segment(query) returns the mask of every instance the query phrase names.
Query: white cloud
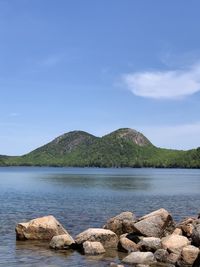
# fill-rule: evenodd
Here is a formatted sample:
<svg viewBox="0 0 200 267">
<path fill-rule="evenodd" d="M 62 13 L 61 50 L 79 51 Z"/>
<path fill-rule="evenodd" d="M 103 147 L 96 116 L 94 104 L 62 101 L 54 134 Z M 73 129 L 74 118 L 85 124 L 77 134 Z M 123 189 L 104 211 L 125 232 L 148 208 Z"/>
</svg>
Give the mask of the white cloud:
<svg viewBox="0 0 200 267">
<path fill-rule="evenodd" d="M 125 74 L 122 77 L 123 82 L 124 82 L 130 91 L 134 94 L 138 96 L 151 98 L 158 99 L 177 99 L 189 95 L 191 95 L 200 91 L 200 64 L 196 64 L 187 70 L 182 70 L 160 71 L 152 71 L 140 72 Z"/>
</svg>

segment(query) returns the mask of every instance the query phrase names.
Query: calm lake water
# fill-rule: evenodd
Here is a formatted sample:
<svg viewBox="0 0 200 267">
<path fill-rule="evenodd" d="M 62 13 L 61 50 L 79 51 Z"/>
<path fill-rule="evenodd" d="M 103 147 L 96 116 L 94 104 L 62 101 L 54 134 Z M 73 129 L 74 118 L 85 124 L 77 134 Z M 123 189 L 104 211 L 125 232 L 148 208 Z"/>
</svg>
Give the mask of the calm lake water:
<svg viewBox="0 0 200 267">
<path fill-rule="evenodd" d="M 19 168 L 0 168 L 0 266 L 14 267 L 16 266 L 25 267 L 38 266 L 42 267 L 79 266 L 108 266 L 111 261 L 117 261 L 125 255 L 110 252 L 103 256 L 100 260 L 94 257 L 87 257 L 72 251 L 61 252 L 49 250 L 46 243 L 42 244 L 37 242 L 15 242 L 15 226 L 18 222 L 25 221 L 38 217 L 52 214 L 60 221 L 69 232 L 73 236 L 90 227 L 101 227 L 105 223 L 107 219 L 123 211 L 134 211 L 138 217 L 159 208 L 163 207 L 172 213 L 173 217 L 177 221 L 187 216 L 196 216 L 200 211 L 200 170 L 164 169 L 115 169 L 71 168 Z"/>
</svg>

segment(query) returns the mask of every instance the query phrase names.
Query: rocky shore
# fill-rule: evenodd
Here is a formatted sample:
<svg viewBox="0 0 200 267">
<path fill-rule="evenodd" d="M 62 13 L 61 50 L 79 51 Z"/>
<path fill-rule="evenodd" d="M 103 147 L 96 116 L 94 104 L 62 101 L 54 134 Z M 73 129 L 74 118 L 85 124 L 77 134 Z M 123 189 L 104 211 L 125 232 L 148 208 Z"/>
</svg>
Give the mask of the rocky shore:
<svg viewBox="0 0 200 267">
<path fill-rule="evenodd" d="M 90 228 L 84 231 L 73 238 L 63 226 L 52 216 L 46 216 L 41 218 L 37 218 L 30 221 L 17 224 L 16 229 L 16 236 L 17 240 L 47 240 L 51 249 L 63 250 L 70 249 L 77 250 L 86 255 L 98 255 L 103 254 L 108 250 L 117 250 L 127 253 L 120 263 L 111 262 L 109 266 L 116 267 L 120 267 L 128 265 L 139 267 L 196 267 L 200 266 L 200 219 L 197 217 L 191 218 L 187 218 L 179 223 L 175 223 L 170 213 L 166 210 L 162 208 L 137 219 L 135 214 L 131 212 L 124 212 L 108 220 L 102 228 Z"/>
</svg>

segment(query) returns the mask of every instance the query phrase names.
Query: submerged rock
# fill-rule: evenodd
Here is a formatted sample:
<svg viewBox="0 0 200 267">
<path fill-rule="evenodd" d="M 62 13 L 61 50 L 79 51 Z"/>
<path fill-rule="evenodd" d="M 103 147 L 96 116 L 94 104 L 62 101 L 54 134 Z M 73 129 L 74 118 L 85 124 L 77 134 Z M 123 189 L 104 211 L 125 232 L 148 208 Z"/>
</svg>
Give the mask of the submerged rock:
<svg viewBox="0 0 200 267">
<path fill-rule="evenodd" d="M 83 243 L 83 249 L 85 254 L 90 255 L 96 255 L 105 253 L 105 250 L 103 246 L 100 242 L 93 242 L 87 241 Z"/>
<path fill-rule="evenodd" d="M 57 249 L 65 249 L 70 248 L 74 243 L 75 245 L 75 243 L 72 237 L 68 234 L 62 234 L 64 235 L 60 235 L 54 236 L 51 240 L 50 245 L 49 243 L 50 248 Z"/>
<path fill-rule="evenodd" d="M 161 237 L 173 232 L 174 228 L 174 223 L 172 217 L 169 213 L 169 212 L 164 209 L 160 209 L 155 211 L 140 218 L 134 225 L 134 226 L 138 232 L 142 234 L 143 236 L 152 237 Z"/>
<path fill-rule="evenodd" d="M 124 263 L 129 264 L 150 264 L 154 262 L 155 262 L 154 254 L 151 252 L 133 252 L 131 253 L 121 261 Z"/>
<path fill-rule="evenodd" d="M 106 224 L 105 224 L 103 228 L 106 229 L 108 229 L 112 231 L 118 235 L 119 236 L 123 234 L 132 232 L 134 229 L 135 231 L 134 224 L 136 220 L 136 216 L 131 212 L 126 211 L 128 212 L 123 212 L 116 216 L 108 220 Z"/>
<path fill-rule="evenodd" d="M 81 245 L 86 241 L 96 241 L 101 243 L 104 247 L 105 248 L 117 248 L 119 239 L 118 238 L 116 234 L 110 230 L 99 228 L 90 228 L 88 229 L 76 236 L 75 242 L 79 245 Z"/>
<path fill-rule="evenodd" d="M 17 240 L 27 240 L 25 239 L 34 240 L 51 240 L 53 236 L 65 234 L 69 235 L 68 234 L 68 233 L 60 223 L 56 220 L 54 216 L 49 215 L 44 217 L 34 219 L 28 222 L 22 223 L 17 224 L 15 231 L 16 231 L 16 236 Z"/>
</svg>

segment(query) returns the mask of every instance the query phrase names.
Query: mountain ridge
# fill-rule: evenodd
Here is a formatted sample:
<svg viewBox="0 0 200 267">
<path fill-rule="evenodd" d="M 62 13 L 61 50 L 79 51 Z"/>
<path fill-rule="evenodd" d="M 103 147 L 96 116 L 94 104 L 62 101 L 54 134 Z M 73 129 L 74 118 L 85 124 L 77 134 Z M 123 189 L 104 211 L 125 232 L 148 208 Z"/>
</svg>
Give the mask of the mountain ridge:
<svg viewBox="0 0 200 267">
<path fill-rule="evenodd" d="M 98 137 L 84 131 L 77 130 L 62 134 L 54 139 L 50 142 L 28 153 L 21 156 L 0 156 L 0 166 L 63 166 L 86 167 L 150 167 L 173 168 L 200 168 L 200 148 L 185 151 L 183 150 L 178 150 L 159 148 L 153 145 L 148 138 L 141 133 L 133 129 L 127 128 L 120 128 L 101 137 Z"/>
</svg>

